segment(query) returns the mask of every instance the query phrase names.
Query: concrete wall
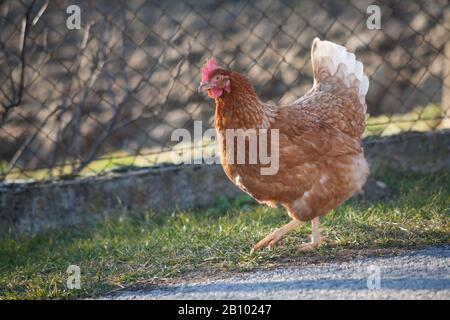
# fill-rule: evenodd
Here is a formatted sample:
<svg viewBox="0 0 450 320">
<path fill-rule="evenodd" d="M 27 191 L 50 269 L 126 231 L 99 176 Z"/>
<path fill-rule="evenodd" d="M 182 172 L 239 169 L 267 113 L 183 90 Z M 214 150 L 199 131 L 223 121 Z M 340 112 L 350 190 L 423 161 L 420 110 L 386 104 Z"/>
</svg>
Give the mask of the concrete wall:
<svg viewBox="0 0 450 320">
<path fill-rule="evenodd" d="M 156 212 L 169 212 L 177 208 L 184 209 L 211 205 L 220 194 L 231 198 L 240 192 L 232 183 L 228 181 L 219 165 L 185 165 L 183 166 L 167 166 L 150 168 L 124 173 L 117 173 L 106 176 L 88 177 L 67 181 L 60 181 L 41 183 L 20 183 L 0 184 L 0 233 L 9 232 L 17 234 L 35 232 L 92 220 L 122 209 L 139 210 L 152 210 Z M 445 168 L 450 171 L 450 129 L 427 133 L 410 133 L 365 141 L 365 152 L 373 172 L 387 168 L 425 172 L 430 172 Z"/>
</svg>

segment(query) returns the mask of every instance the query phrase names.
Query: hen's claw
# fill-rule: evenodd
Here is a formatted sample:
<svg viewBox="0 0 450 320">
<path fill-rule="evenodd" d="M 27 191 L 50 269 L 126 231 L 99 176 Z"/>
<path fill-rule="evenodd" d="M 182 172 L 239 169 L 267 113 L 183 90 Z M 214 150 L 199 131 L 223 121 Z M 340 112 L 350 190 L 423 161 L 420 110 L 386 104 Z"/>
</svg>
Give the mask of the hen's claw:
<svg viewBox="0 0 450 320">
<path fill-rule="evenodd" d="M 264 238 L 255 245 L 252 249 L 250 253 L 253 253 L 265 247 L 272 248 L 274 244 L 280 241 L 286 233 L 300 225 L 302 222 L 296 219 L 293 219 L 292 221 L 280 228 L 271 233 Z"/>
<path fill-rule="evenodd" d="M 257 243 L 251 250 L 251 254 L 263 248 L 268 247 L 269 251 L 273 246 L 273 245 L 280 241 L 282 236 L 278 234 L 276 233 L 278 232 L 274 232 L 270 234 Z"/>
<path fill-rule="evenodd" d="M 318 237 L 320 238 L 315 240 L 315 241 L 307 243 L 303 243 L 298 247 L 298 251 L 301 252 L 305 252 L 312 251 L 318 248 L 322 245 L 330 242 L 329 241 L 329 240 L 320 236 Z"/>
<path fill-rule="evenodd" d="M 305 252 L 312 251 L 316 249 L 321 245 L 317 243 L 303 243 L 298 247 L 298 251 L 301 252 Z"/>
</svg>

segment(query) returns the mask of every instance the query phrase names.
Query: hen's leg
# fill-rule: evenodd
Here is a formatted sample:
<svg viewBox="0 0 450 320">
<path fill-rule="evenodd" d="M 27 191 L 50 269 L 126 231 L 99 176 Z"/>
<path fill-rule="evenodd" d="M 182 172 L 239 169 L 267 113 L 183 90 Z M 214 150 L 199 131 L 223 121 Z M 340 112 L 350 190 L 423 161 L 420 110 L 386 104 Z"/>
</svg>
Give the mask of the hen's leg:
<svg viewBox="0 0 450 320">
<path fill-rule="evenodd" d="M 303 251 L 307 251 L 315 249 L 323 243 L 323 238 L 320 233 L 319 218 L 320 217 L 315 217 L 312 221 L 312 234 L 311 238 L 312 238 L 310 243 L 305 243 L 301 245 L 300 244 L 299 250 Z"/>
<path fill-rule="evenodd" d="M 269 249 L 277 242 L 288 232 L 293 229 L 301 225 L 302 223 L 300 220 L 294 219 L 292 221 L 282 227 L 277 229 L 273 232 L 260 241 L 252 248 L 251 253 L 252 253 L 261 249 L 261 248 L 268 247 Z"/>
</svg>

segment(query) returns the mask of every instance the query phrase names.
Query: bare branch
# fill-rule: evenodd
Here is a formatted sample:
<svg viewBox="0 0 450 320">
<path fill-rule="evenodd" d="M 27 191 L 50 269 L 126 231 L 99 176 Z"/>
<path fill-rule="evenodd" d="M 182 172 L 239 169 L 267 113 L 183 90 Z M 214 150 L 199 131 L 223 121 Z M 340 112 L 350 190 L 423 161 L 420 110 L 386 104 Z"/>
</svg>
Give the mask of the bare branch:
<svg viewBox="0 0 450 320">
<path fill-rule="evenodd" d="M 28 37 L 30 28 L 30 24 L 31 16 L 35 0 L 33 0 L 27 9 L 24 19 L 22 21 L 21 33 L 20 54 L 20 63 L 21 67 L 20 74 L 20 81 L 19 79 L 17 94 L 13 93 L 13 97 L 10 103 L 2 106 L 4 111 L 0 114 L 1 123 L 5 122 L 11 110 L 21 104 L 23 95 L 25 80 L 26 56 L 27 50 L 26 41 Z M 12 82 L 12 88 L 13 92 L 16 90 Z"/>
</svg>

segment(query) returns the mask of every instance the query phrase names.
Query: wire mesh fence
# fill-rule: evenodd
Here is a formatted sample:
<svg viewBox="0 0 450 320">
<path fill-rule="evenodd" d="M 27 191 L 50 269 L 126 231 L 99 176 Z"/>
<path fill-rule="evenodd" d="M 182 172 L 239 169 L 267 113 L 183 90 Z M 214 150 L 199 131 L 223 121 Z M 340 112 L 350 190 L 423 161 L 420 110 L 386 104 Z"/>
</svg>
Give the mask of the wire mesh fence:
<svg viewBox="0 0 450 320">
<path fill-rule="evenodd" d="M 222 65 L 248 75 L 262 99 L 280 103 L 291 102 L 307 91 L 312 84 L 310 45 L 315 36 L 344 45 L 362 61 L 369 78 L 367 136 L 378 136 L 414 130 L 424 131 L 450 127 L 450 9 L 447 1 L 274 1 L 164 1 L 37 1 L 1 1 L 0 9 L 0 180 L 9 181 L 23 179 L 44 180 L 76 175 L 96 174 L 171 161 L 169 155 L 177 141 L 172 141 L 171 134 L 177 127 L 193 131 L 195 121 L 200 121 L 203 129 L 213 127 L 214 103 L 197 92 L 202 62 L 214 55 Z M 380 28 L 369 28 L 368 21 L 372 14 L 366 8 L 375 4 L 380 10 Z M 78 29 L 74 6 L 80 9 Z"/>
</svg>

